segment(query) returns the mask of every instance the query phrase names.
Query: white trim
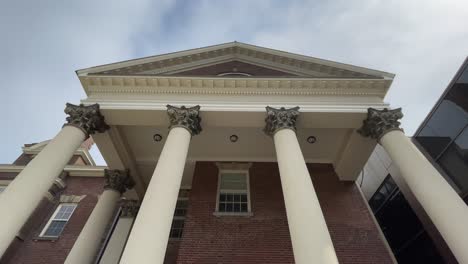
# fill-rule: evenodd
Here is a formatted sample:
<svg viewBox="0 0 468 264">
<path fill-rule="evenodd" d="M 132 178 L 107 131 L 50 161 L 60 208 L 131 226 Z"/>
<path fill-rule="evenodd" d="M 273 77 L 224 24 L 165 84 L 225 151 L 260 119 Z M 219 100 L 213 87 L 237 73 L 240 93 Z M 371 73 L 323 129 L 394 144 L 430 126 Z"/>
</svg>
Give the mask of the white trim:
<svg viewBox="0 0 468 264">
<path fill-rule="evenodd" d="M 125 94 L 141 94 L 145 96 L 153 94 L 171 94 L 179 95 L 183 94 L 196 95 L 261 95 L 284 96 L 292 95 L 303 96 L 319 95 L 324 96 L 346 96 L 350 95 L 363 96 L 363 95 L 376 96 L 383 98 L 386 94 L 393 80 L 384 79 L 314 78 L 247 78 L 237 77 L 232 78 L 222 77 L 193 77 L 171 76 L 137 76 L 93 75 L 89 76 L 80 77 L 84 90 L 88 96 L 100 94 L 102 95 Z"/>
<path fill-rule="evenodd" d="M 73 165 L 69 165 L 64 168 L 64 171 L 69 173 L 69 176 L 92 177 L 104 177 L 104 170 L 108 168 L 105 166 L 93 166 Z M 21 165 L 0 165 L 0 172 L 16 172 L 18 173 L 22 171 L 26 166 L 25 165 L 19 166 Z"/>
<path fill-rule="evenodd" d="M 23 146 L 22 149 L 23 153 L 26 154 L 36 155 L 40 153 L 44 148 L 51 140 L 47 140 L 35 144 L 31 146 Z M 87 149 L 80 146 L 75 152 L 74 155 L 78 155 L 82 157 L 85 161 L 87 163 L 89 163 L 89 166 L 96 166 L 94 159 L 92 157 Z"/>
<path fill-rule="evenodd" d="M 112 71 L 116 69 L 136 71 L 145 71 L 155 70 L 159 72 L 164 72 L 168 69 L 172 70 L 196 63 L 201 63 L 208 60 L 223 58 L 231 58 L 235 60 L 245 56 L 256 60 L 275 63 L 278 67 L 291 65 L 296 68 L 325 73 L 334 72 L 335 75 L 341 71 L 347 71 L 383 78 L 393 79 L 395 75 L 390 73 L 342 63 L 325 60 L 307 56 L 256 46 L 238 42 L 231 42 L 217 45 L 177 52 L 121 62 L 93 67 L 76 71 L 78 76 L 85 76 L 89 74 Z"/>
<path fill-rule="evenodd" d="M 218 76 L 222 77 L 223 76 L 230 76 L 234 75 L 243 76 L 252 76 L 252 75 L 247 73 L 241 72 L 236 72 L 232 71 L 234 72 L 229 72 L 221 73 L 216 76 Z"/>
<path fill-rule="evenodd" d="M 53 221 L 60 221 L 65 222 L 65 226 L 71 218 L 78 205 L 77 203 L 60 203 L 52 215 L 49 219 L 47 223 L 43 228 L 39 236 L 39 237 L 48 238 L 56 238 L 60 237 L 61 233 L 57 236 L 46 236 L 44 235 L 45 233 L 48 229 L 50 225 Z M 59 212 L 62 207 L 66 205 L 72 205 L 74 206 L 72 211 L 68 219 L 54 219 L 55 217 Z"/>
<path fill-rule="evenodd" d="M 213 215 L 218 216 L 253 216 L 251 205 L 250 179 L 249 168 L 244 169 L 238 168 L 240 169 L 224 169 L 221 164 L 217 164 L 218 166 L 218 183 L 217 188 L 216 203 L 215 212 L 213 212 Z M 245 190 L 223 190 L 227 193 L 231 192 L 236 193 L 247 193 L 247 212 L 219 212 L 219 200 L 221 189 L 221 175 L 224 173 L 240 173 L 245 174 L 246 179 L 247 189 Z"/>
</svg>

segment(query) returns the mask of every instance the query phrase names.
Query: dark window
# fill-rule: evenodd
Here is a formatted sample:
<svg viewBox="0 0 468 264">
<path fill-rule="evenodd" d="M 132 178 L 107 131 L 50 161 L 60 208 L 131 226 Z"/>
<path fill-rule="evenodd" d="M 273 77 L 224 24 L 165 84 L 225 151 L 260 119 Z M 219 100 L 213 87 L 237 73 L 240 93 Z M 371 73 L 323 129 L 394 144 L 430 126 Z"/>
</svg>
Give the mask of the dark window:
<svg viewBox="0 0 468 264">
<path fill-rule="evenodd" d="M 438 162 L 444 170 L 449 176 L 463 194 L 468 192 L 468 127 L 466 127 L 462 133 L 458 136 L 454 142 L 440 158 Z"/>
<path fill-rule="evenodd" d="M 416 139 L 434 159 L 437 159 L 441 154 L 463 129 L 468 123 L 468 116 L 466 112 L 456 104 L 454 102 L 444 99 L 437 109 L 430 118 L 426 125 L 416 137 Z"/>
<path fill-rule="evenodd" d="M 222 193 L 220 194 L 219 203 L 219 212 L 248 212 L 248 205 L 247 194 L 243 193 L 243 194 L 230 193 L 226 194 Z"/>
<path fill-rule="evenodd" d="M 419 219 L 389 174 L 376 192 L 369 201 L 369 203 L 382 230 L 395 256 L 400 264 L 426 263 L 435 264 L 444 263 L 441 258 L 435 246 L 424 229 Z"/>
<path fill-rule="evenodd" d="M 174 213 L 174 217 L 172 223 L 169 237 L 172 239 L 178 239 L 182 237 L 183 231 L 184 226 L 189 202 L 188 197 L 189 193 L 189 189 L 180 189 L 179 194 L 176 206 Z"/>
<path fill-rule="evenodd" d="M 369 204 L 373 212 L 376 213 L 390 196 L 392 195 L 397 188 L 397 187 L 390 175 L 387 175 L 386 179 L 383 181 L 381 185 L 371 198 L 369 201 Z"/>
</svg>

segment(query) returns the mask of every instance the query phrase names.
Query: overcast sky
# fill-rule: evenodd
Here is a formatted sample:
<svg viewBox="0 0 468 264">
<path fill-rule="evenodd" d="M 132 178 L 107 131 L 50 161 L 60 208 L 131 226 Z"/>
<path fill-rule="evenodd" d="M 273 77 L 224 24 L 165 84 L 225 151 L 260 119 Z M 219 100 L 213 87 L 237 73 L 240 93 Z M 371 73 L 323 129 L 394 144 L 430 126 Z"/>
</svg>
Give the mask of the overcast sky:
<svg viewBox="0 0 468 264">
<path fill-rule="evenodd" d="M 237 41 L 395 73 L 396 77 L 386 99 L 393 107 L 403 107 L 405 117 L 402 124 L 408 135 L 412 135 L 439 97 L 468 54 L 468 0 L 379 1 L 375 0 L 301 1 L 238 1 L 116 1 L 81 0 L 77 1 L 28 1 L 17 0 L 0 2 L 0 108 L 1 140 L 0 163 L 11 163 L 21 152 L 21 146 L 25 143 L 39 142 L 53 137 L 60 129 L 65 119 L 63 111 L 66 102 L 77 103 L 85 96 L 74 70 L 108 63 L 233 41 Z M 103 161 L 94 151 L 98 163 L 102 165 Z"/>
</svg>

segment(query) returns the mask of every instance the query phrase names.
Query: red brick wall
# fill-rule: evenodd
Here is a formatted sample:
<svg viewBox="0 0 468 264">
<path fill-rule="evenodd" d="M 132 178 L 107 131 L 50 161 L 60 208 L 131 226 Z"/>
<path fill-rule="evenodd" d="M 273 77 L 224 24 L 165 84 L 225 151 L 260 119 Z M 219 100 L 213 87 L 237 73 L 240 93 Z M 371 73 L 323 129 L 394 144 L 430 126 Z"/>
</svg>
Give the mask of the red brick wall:
<svg viewBox="0 0 468 264">
<path fill-rule="evenodd" d="M 347 182 L 339 181 L 331 165 L 319 164 L 308 164 L 309 171 L 331 236 L 340 264 L 349 263 L 377 263 L 381 264 L 388 263 L 393 263 L 389 252 L 382 241 L 381 237 L 363 198 L 354 182 Z"/>
<path fill-rule="evenodd" d="M 253 217 L 219 217 L 213 216 L 216 203 L 217 181 L 218 170 L 213 162 L 197 162 L 190 194 L 190 200 L 184 232 L 178 251 L 177 263 L 294 263 L 277 163 L 254 163 L 250 171 L 250 179 L 251 197 Z M 392 263 L 390 256 L 381 240 L 377 229 L 357 188 L 354 183 L 340 182 L 335 174 L 331 165 L 314 164 L 309 166 L 315 187 L 341 264 L 346 263 Z M 169 251 L 168 258 L 175 258 Z"/>
<path fill-rule="evenodd" d="M 2 264 L 20 264 L 24 263 L 47 264 L 59 264 L 63 263 L 96 203 L 99 194 L 103 192 L 104 178 L 80 177 L 69 177 L 66 179 L 67 187 L 63 194 L 70 195 L 87 195 L 79 204 L 60 237 L 56 241 L 46 240 L 37 240 L 38 235 L 49 218 L 56 208 L 57 204 L 53 204 L 44 198 L 39 207 L 35 211 L 26 225 L 28 231 L 23 236 L 23 241 L 17 238 L 8 250 L 8 252 L 1 261 Z"/>
</svg>

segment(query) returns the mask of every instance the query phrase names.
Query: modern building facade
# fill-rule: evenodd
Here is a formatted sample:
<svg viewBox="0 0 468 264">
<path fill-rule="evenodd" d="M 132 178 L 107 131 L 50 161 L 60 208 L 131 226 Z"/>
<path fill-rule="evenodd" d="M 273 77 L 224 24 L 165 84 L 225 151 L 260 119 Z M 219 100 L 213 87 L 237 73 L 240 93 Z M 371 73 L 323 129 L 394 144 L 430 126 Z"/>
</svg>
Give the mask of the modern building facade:
<svg viewBox="0 0 468 264">
<path fill-rule="evenodd" d="M 400 263 L 457 263 L 451 251 L 429 217 L 403 179 L 399 170 L 382 147 L 377 146 L 364 169 L 364 174 L 358 181 L 396 257 Z M 413 137 L 413 141 L 429 161 L 433 164 L 465 202 L 468 205 L 468 160 L 466 154 L 468 135 L 468 58 L 464 63 L 432 110 Z"/>
<path fill-rule="evenodd" d="M 62 257 L 66 263 L 394 263 L 393 258 L 355 181 L 378 142 L 382 145 L 399 168 L 409 187 L 419 199 L 461 264 L 468 261 L 463 245 L 468 243 L 468 238 L 462 235 L 467 229 L 465 222 L 450 221 L 452 209 L 457 209 L 461 220 L 468 218 L 464 202 L 399 128 L 401 109 L 389 110 L 383 100 L 395 75 L 379 71 L 234 42 L 214 46 L 94 67 L 76 71 L 87 96 L 79 105 L 66 104 L 67 121 L 55 138 L 10 182 L 0 197 L 0 209 L 13 211 L 3 219 L 0 235 L 0 255 L 5 253 L 44 195 L 63 171 L 77 149 L 87 137 L 92 136 L 108 165 L 102 193 L 72 246 Z M 116 210 L 123 196 L 132 205 Z M 441 202 L 450 202 L 451 208 L 440 206 Z M 432 195 L 437 187 L 438 197 Z M 54 217 L 62 212 L 57 208 Z"/>
</svg>

